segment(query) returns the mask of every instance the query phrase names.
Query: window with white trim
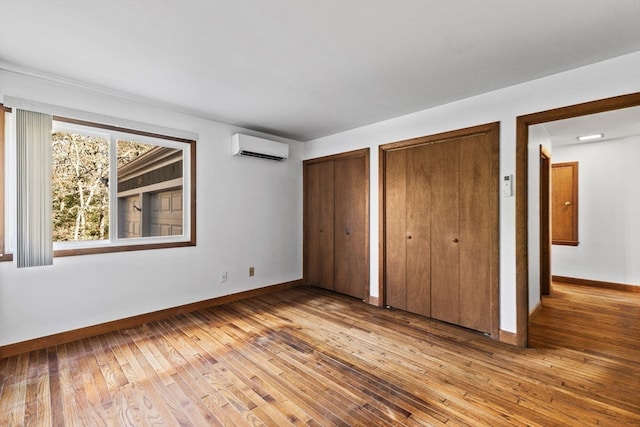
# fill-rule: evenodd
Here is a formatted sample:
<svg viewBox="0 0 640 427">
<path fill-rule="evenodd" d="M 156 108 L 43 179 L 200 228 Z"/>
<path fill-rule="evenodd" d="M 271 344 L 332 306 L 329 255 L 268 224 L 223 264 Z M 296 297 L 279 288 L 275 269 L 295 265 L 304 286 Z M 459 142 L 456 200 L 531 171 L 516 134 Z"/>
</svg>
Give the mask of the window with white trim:
<svg viewBox="0 0 640 427">
<path fill-rule="evenodd" d="M 77 254 L 191 245 L 195 245 L 195 213 L 193 209 L 195 193 L 195 141 L 63 118 L 54 116 L 52 134 L 52 194 L 54 255 L 60 256 Z"/>
</svg>

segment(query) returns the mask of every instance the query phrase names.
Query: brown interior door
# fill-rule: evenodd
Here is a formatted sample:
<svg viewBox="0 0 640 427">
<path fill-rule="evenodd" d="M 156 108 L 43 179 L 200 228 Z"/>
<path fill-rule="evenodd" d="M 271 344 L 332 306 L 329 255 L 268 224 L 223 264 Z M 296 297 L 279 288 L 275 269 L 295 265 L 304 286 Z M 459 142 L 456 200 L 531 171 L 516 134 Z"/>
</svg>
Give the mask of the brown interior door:
<svg viewBox="0 0 640 427">
<path fill-rule="evenodd" d="M 459 144 L 457 140 L 452 140 L 430 145 L 432 194 L 431 215 L 431 317 L 458 325 L 460 319 L 459 312 L 459 296 L 460 292 L 459 277 L 459 246 L 460 236 L 458 227 L 459 209 Z"/>
<path fill-rule="evenodd" d="M 460 154 L 459 218 L 459 281 L 460 285 L 459 300 L 459 325 L 483 332 L 491 332 L 491 248 L 492 244 L 491 235 L 493 217 L 490 188 L 492 179 L 491 168 L 491 141 L 487 133 L 461 139 L 459 143 Z"/>
<path fill-rule="evenodd" d="M 321 287 L 365 300 L 369 298 L 369 148 L 303 161 L 304 187 L 304 242 L 304 280 L 306 284 Z"/>
<path fill-rule="evenodd" d="M 407 287 L 406 283 L 407 267 L 407 240 L 413 236 L 407 235 L 407 152 L 407 148 L 395 151 L 386 151 L 385 156 L 385 204 L 384 208 L 385 218 L 385 264 L 384 268 L 385 282 L 386 304 L 392 307 L 407 310 Z"/>
<path fill-rule="evenodd" d="M 539 214 L 540 222 L 540 296 L 549 295 L 551 286 L 551 220 L 550 205 L 551 191 L 550 187 L 551 171 L 551 154 L 540 144 L 540 216 Z"/>
<path fill-rule="evenodd" d="M 499 244 L 498 188 L 499 184 L 499 125 L 495 123 L 381 146 L 383 163 L 384 237 L 383 246 L 385 303 L 390 306 L 481 331 L 497 336 L 499 332 L 499 284 L 498 280 Z"/>
<path fill-rule="evenodd" d="M 431 317 L 431 229 L 430 212 L 432 208 L 431 183 L 432 160 L 430 156 L 431 146 L 421 146 L 407 149 L 406 196 L 406 276 L 407 310 L 416 313 Z"/>
<path fill-rule="evenodd" d="M 365 299 L 368 295 L 367 289 L 368 285 L 366 242 L 366 193 L 365 189 L 366 181 L 366 171 L 365 156 L 334 160 L 335 198 L 335 246 L 334 261 L 335 265 L 334 290 L 358 298 Z"/>
<path fill-rule="evenodd" d="M 305 165 L 305 217 L 306 221 L 305 228 L 305 280 L 308 284 L 332 290 L 334 289 L 334 162 L 330 161 Z"/>
<path fill-rule="evenodd" d="M 552 193 L 552 200 L 551 204 L 552 216 L 552 243 L 562 245 L 578 245 L 578 162 L 562 163 L 552 164 L 552 177 L 551 181 Z"/>
</svg>

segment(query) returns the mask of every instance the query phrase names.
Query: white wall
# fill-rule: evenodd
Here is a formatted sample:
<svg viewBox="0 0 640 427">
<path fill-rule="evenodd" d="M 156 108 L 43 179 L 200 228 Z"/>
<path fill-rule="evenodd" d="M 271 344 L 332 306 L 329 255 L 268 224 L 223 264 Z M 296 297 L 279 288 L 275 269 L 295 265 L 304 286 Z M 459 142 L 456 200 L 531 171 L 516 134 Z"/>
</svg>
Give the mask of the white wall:
<svg viewBox="0 0 640 427">
<path fill-rule="evenodd" d="M 302 278 L 302 144 L 273 137 L 290 144 L 290 158 L 282 163 L 231 156 L 231 134 L 242 130 L 231 126 L 65 84 L 52 82 L 2 71 L 0 75 L 0 92 L 3 96 L 12 96 L 200 134 L 197 144 L 197 247 L 192 247 L 55 258 L 53 266 L 17 269 L 14 261 L 0 263 L 0 345 L 12 343 L 192 302 Z M 15 198 L 15 187 L 8 183 L 6 192 L 9 199 Z M 228 282 L 219 284 L 219 274 L 222 270 L 228 272 Z M 250 278 L 247 271 L 253 265 L 257 274 Z M 16 174 L 10 164 L 5 172 Z M 8 176 L 8 182 L 15 184 L 15 176 Z"/>
<path fill-rule="evenodd" d="M 640 136 L 566 146 L 554 147 L 552 154 L 552 163 L 576 161 L 579 163 L 578 206 L 578 246 L 552 245 L 552 273 L 556 275 L 601 281 L 636 285 L 640 286 L 640 170 L 638 164 L 640 160 Z"/>
<path fill-rule="evenodd" d="M 240 130 L 227 125 L 68 85 L 4 72 L 0 72 L 0 94 L 18 97 L 198 133 L 197 218 L 197 247 L 56 258 L 53 266 L 17 270 L 13 262 L 0 263 L 0 346 L 16 342 L 214 297 L 302 278 L 302 158 L 310 158 L 371 146 L 371 295 L 377 296 L 378 276 L 378 145 L 394 141 L 496 121 L 501 121 L 501 174 L 515 174 L 515 118 L 520 115 L 617 95 L 640 91 L 640 51 L 632 54 L 393 119 L 316 140 L 304 145 L 291 141 L 291 158 L 284 163 L 229 157 L 230 134 Z M 514 332 L 516 327 L 515 292 L 515 200 L 501 197 L 500 216 L 500 279 L 501 329 Z M 217 282 L 220 271 L 229 271 L 229 281 L 223 286 Z M 248 266 L 256 266 L 256 277 L 248 278 Z M 530 269 L 540 268 L 530 263 Z"/>
<path fill-rule="evenodd" d="M 371 268 L 370 294 L 378 297 L 378 247 L 379 243 L 378 234 L 378 146 L 385 143 L 497 121 L 501 122 L 500 163 L 501 175 L 515 174 L 515 125 L 517 116 L 608 97 L 640 91 L 640 51 L 628 55 L 466 99 L 449 104 L 366 126 L 316 140 L 306 144 L 303 158 L 307 159 L 365 147 L 372 148 L 370 181 L 371 207 L 370 262 Z M 501 198 L 500 213 L 500 303 L 501 329 L 512 332 L 516 331 L 515 246 L 515 197 Z M 539 270 L 539 265 L 529 264 L 530 270 Z"/>
</svg>

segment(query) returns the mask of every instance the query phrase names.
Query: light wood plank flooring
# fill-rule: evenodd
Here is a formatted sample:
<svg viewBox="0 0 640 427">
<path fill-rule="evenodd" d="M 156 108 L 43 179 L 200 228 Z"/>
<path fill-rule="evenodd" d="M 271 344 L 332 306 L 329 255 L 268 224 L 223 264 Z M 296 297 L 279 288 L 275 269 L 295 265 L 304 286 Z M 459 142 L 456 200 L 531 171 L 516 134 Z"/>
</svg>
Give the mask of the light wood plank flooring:
<svg viewBox="0 0 640 427">
<path fill-rule="evenodd" d="M 571 349 L 591 355 L 614 359 L 622 363 L 629 363 L 631 367 L 640 362 L 640 293 L 636 293 L 556 282 L 552 284 L 550 297 L 543 297 L 542 309 L 530 323 L 529 346 L 537 348 Z"/>
<path fill-rule="evenodd" d="M 357 300 L 312 288 L 298 288 L 179 316 L 170 319 L 0 360 L 0 426 L 148 426 L 152 425 L 185 426 L 274 426 L 301 425 L 320 426 L 459 425 L 482 426 L 531 425 L 535 426 L 640 425 L 640 371 L 638 294 L 613 297 L 593 305 L 583 303 L 589 295 L 563 288 L 553 289 L 559 300 L 552 305 L 569 309 L 543 311 L 531 325 L 532 343 L 542 348 L 518 349 L 473 332 L 403 312 L 375 308 Z M 567 315 L 586 329 L 601 323 L 612 334 L 596 339 L 602 346 L 593 351 L 589 336 L 580 334 L 580 328 L 565 330 Z M 557 339 L 542 340 L 540 331 L 558 328 Z M 578 340 L 582 343 L 572 349 L 567 343 Z"/>
</svg>

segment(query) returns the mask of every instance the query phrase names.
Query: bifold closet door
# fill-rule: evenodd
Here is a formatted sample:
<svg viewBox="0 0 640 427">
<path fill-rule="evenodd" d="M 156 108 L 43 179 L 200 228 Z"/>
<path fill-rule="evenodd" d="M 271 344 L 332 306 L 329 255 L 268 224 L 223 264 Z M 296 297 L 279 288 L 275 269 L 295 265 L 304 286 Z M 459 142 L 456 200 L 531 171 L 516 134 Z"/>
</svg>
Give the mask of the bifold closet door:
<svg viewBox="0 0 640 427">
<path fill-rule="evenodd" d="M 429 218 L 432 207 L 432 179 L 433 160 L 431 154 L 431 146 L 426 145 L 409 149 L 407 153 L 406 184 L 406 241 L 407 251 L 406 276 L 407 298 L 407 311 L 413 312 L 427 316 L 431 316 L 432 305 L 431 298 L 431 266 L 432 250 L 431 245 L 432 227 Z"/>
<path fill-rule="evenodd" d="M 310 164 L 306 166 L 305 187 L 305 217 L 306 221 L 305 228 L 305 274 L 307 284 L 333 290 L 334 286 L 334 162 L 330 161 Z"/>
<path fill-rule="evenodd" d="M 386 305 L 407 311 L 407 239 L 408 241 L 406 219 L 407 189 L 407 149 L 385 152 L 385 204 L 384 208 L 385 218 L 385 240 L 386 250 L 384 272 L 385 278 Z"/>
<path fill-rule="evenodd" d="M 303 272 L 305 284 L 324 288 L 365 300 L 369 299 L 369 248 L 368 244 L 369 222 L 369 150 L 365 149 L 303 161 L 304 185 L 304 261 Z"/>
<path fill-rule="evenodd" d="M 428 137 L 411 145 L 412 141 L 389 144 L 389 148 L 383 148 L 384 187 L 384 283 L 385 301 L 387 305 L 494 335 L 499 332 L 498 291 L 498 213 L 499 141 L 497 124 L 491 124 L 449 133 L 440 139 Z"/>
<path fill-rule="evenodd" d="M 427 146 L 387 152 L 385 161 L 386 203 L 385 209 L 386 269 L 386 302 L 389 306 L 428 316 L 431 316 L 430 263 L 431 252 L 430 243 L 431 226 L 429 218 L 431 206 L 430 173 L 430 159 Z"/>
<path fill-rule="evenodd" d="M 459 172 L 460 164 L 458 139 L 428 145 L 431 162 L 431 198 L 430 220 L 432 225 L 431 244 L 432 257 L 431 262 L 431 317 L 451 323 L 459 324 L 459 298 L 460 292 L 459 269 L 459 256 L 460 238 L 458 230 L 459 204 Z"/>
<path fill-rule="evenodd" d="M 334 275 L 335 291 L 355 297 L 365 299 L 368 295 L 367 291 L 368 287 L 366 253 L 366 208 L 367 204 L 365 188 L 366 178 L 365 156 L 360 156 L 334 160 L 335 201 L 334 232 L 334 262 L 335 266 Z"/>
<path fill-rule="evenodd" d="M 492 237 L 493 230 L 497 230 L 497 203 L 492 202 L 495 198 L 495 194 L 492 190 L 492 163 L 498 162 L 493 157 L 490 134 L 482 134 L 465 138 L 460 140 L 460 187 L 459 196 L 460 200 L 459 219 L 459 271 L 460 279 L 459 314 L 459 325 L 483 332 L 492 333 L 492 276 L 497 275 L 497 271 L 492 271 L 492 251 L 497 247 Z"/>
<path fill-rule="evenodd" d="M 459 138 L 431 146 L 432 172 L 432 202 L 431 221 L 433 229 L 432 236 L 431 317 L 483 332 L 491 332 L 491 234 L 492 227 L 491 180 L 491 140 L 487 134 Z"/>
</svg>

